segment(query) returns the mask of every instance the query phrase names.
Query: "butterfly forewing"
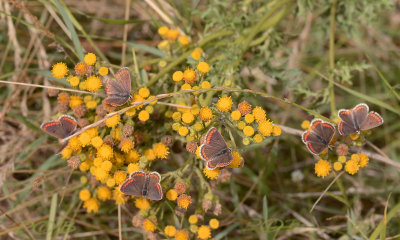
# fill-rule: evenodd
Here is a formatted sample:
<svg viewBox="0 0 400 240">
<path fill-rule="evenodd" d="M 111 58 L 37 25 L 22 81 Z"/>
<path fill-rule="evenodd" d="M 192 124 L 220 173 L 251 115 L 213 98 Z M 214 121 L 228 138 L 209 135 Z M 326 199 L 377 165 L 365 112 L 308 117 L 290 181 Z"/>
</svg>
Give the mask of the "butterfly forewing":
<svg viewBox="0 0 400 240">
<path fill-rule="evenodd" d="M 368 130 L 376 127 L 382 125 L 384 121 L 383 119 L 378 113 L 374 112 L 369 112 L 369 113 L 364 121 L 365 122 L 362 122 L 360 126 L 360 130 Z"/>
<path fill-rule="evenodd" d="M 124 193 L 124 194 L 138 196 L 142 196 L 142 191 L 145 184 L 146 178 L 146 174 L 142 171 L 135 171 L 137 172 L 133 172 L 130 176 L 130 178 L 123 183 L 120 188 L 120 191 Z"/>
<path fill-rule="evenodd" d="M 62 115 L 59 119 L 60 123 L 61 123 L 63 128 L 68 135 L 73 133 L 76 129 L 77 128 L 77 124 L 76 120 L 72 117 L 67 115 Z"/>
<path fill-rule="evenodd" d="M 217 146 L 215 146 L 208 144 L 203 144 L 202 146 L 201 144 L 199 151 L 200 155 L 204 161 L 208 161 L 212 159 L 212 157 L 213 157 L 222 149 Z"/>
<path fill-rule="evenodd" d="M 42 123 L 41 128 L 42 130 L 51 135 L 57 138 L 62 139 L 68 136 L 67 132 L 63 129 L 61 122 L 57 120 L 58 121 L 49 121 Z"/>
<path fill-rule="evenodd" d="M 223 167 L 227 166 L 232 162 L 233 158 L 233 157 L 230 150 L 226 148 L 226 149 L 221 150 L 219 153 L 217 153 L 216 157 L 214 157 L 208 161 L 206 166 L 210 169 L 214 169 L 217 167 Z"/>
<path fill-rule="evenodd" d="M 130 95 L 131 87 L 131 80 L 129 70 L 128 68 L 124 67 L 119 70 L 115 76 L 117 81 L 120 85 L 122 89 L 124 94 L 129 96 Z"/>
<path fill-rule="evenodd" d="M 206 136 L 204 145 L 205 144 L 207 144 L 221 148 L 227 148 L 227 145 L 223 137 L 222 136 L 215 127 L 213 127 L 207 132 Z"/>
<path fill-rule="evenodd" d="M 147 193 L 146 197 L 151 200 L 161 200 L 163 196 L 162 188 L 160 184 L 161 177 L 159 173 L 155 172 L 150 172 L 148 176 L 149 180 L 147 188 Z"/>
<path fill-rule="evenodd" d="M 308 149 L 309 149 L 310 152 L 316 155 L 318 155 L 324 151 L 327 147 L 328 146 L 322 143 L 312 142 L 307 142 L 306 144 Z"/>
<path fill-rule="evenodd" d="M 323 122 L 321 125 L 322 129 L 322 136 L 326 143 L 327 142 L 329 144 L 333 137 L 335 132 L 335 127 L 331 124 L 327 122 Z"/>
<path fill-rule="evenodd" d="M 120 97 L 113 95 L 111 95 L 109 96 L 103 100 L 103 103 L 108 104 L 114 106 L 120 106 L 124 104 L 128 101 L 129 97 L 130 96 L 124 97 Z"/>
<path fill-rule="evenodd" d="M 355 127 L 354 126 L 350 126 L 347 122 L 341 121 L 338 126 L 338 130 L 341 135 L 348 135 L 356 132 L 357 131 Z"/>
<path fill-rule="evenodd" d="M 355 106 L 352 111 L 354 122 L 355 120 L 356 126 L 358 126 L 359 129 L 361 125 L 364 122 L 368 115 L 369 109 L 368 105 L 362 103 Z"/>
</svg>

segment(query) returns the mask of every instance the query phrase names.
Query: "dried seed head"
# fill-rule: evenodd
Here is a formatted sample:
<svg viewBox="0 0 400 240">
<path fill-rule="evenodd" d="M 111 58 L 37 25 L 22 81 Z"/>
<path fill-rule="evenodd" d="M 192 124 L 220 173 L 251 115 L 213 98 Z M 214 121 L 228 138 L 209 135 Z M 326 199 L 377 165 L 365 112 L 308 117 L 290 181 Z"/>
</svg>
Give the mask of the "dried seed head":
<svg viewBox="0 0 400 240">
<path fill-rule="evenodd" d="M 107 136 L 103 139 L 103 143 L 108 145 L 112 147 L 113 145 L 114 147 L 114 141 L 112 137 L 112 136 L 109 135 Z"/>
<path fill-rule="evenodd" d="M 79 118 L 83 117 L 86 113 L 87 112 L 87 108 L 85 106 L 81 105 L 79 106 L 78 106 L 73 109 L 75 116 L 77 116 Z"/>
<path fill-rule="evenodd" d="M 238 109 L 240 112 L 242 116 L 244 116 L 250 113 L 251 113 L 251 111 L 252 109 L 250 104 L 245 101 L 244 101 L 240 103 L 239 102 Z"/>
<path fill-rule="evenodd" d="M 126 124 L 125 126 L 124 124 L 122 131 L 123 131 L 123 135 L 126 137 L 128 137 L 132 135 L 133 133 L 134 128 L 133 127 L 132 125 Z"/>
<path fill-rule="evenodd" d="M 89 119 L 87 118 L 79 118 L 77 124 L 78 122 L 78 126 L 82 128 L 90 124 Z"/>
<path fill-rule="evenodd" d="M 108 104 L 103 104 L 103 107 L 105 111 L 110 112 L 114 111 L 116 107 L 113 106 Z"/>
<path fill-rule="evenodd" d="M 182 181 L 178 181 L 178 183 L 177 181 L 174 187 L 175 190 L 178 194 L 179 195 L 185 192 L 186 192 L 186 188 L 187 188 L 186 184 Z"/>
<path fill-rule="evenodd" d="M 62 92 L 58 94 L 58 98 L 57 99 L 59 104 L 61 104 L 68 105 L 69 103 L 69 95 L 66 93 Z"/>
<path fill-rule="evenodd" d="M 44 175 L 40 175 L 40 176 L 34 179 L 33 182 L 33 187 L 34 189 L 38 189 L 43 179 L 45 179 L 45 176 Z"/>
<path fill-rule="evenodd" d="M 181 216 L 182 218 L 185 214 L 186 210 L 177 206 L 175 209 L 175 213 L 177 216 Z"/>
<path fill-rule="evenodd" d="M 57 96 L 59 92 L 59 90 L 57 89 L 53 89 L 51 88 L 47 90 L 47 92 L 48 96 L 53 97 Z"/>
<path fill-rule="evenodd" d="M 145 137 L 143 133 L 139 131 L 137 131 L 135 132 L 134 133 L 135 142 L 138 144 L 142 144 L 145 140 Z"/>
<path fill-rule="evenodd" d="M 70 158 L 67 162 L 68 166 L 72 168 L 73 169 L 75 169 L 79 167 L 80 163 L 81 162 L 79 157 L 78 156 L 74 156 Z"/>
<path fill-rule="evenodd" d="M 142 226 L 144 220 L 143 216 L 142 216 L 139 214 L 135 215 L 132 219 L 132 223 L 134 227 L 138 227 Z"/>
<path fill-rule="evenodd" d="M 217 216 L 220 214 L 221 214 L 222 210 L 222 207 L 220 203 L 216 203 L 214 209 L 213 214 Z"/>
<path fill-rule="evenodd" d="M 348 146 L 345 144 L 339 144 L 336 149 L 337 154 L 340 156 L 344 156 L 348 154 L 348 150 L 349 150 Z"/>
<path fill-rule="evenodd" d="M 186 150 L 191 153 L 195 153 L 197 149 L 197 145 L 196 141 L 191 141 L 187 143 L 186 146 Z"/>
<path fill-rule="evenodd" d="M 58 103 L 60 104 L 57 104 L 57 111 L 63 114 L 66 114 L 67 113 L 69 109 L 68 105 L 62 104 Z"/>
<path fill-rule="evenodd" d="M 169 147 L 172 146 L 173 142 L 173 137 L 169 135 L 165 135 L 167 136 L 162 137 L 161 141 L 167 146 Z"/>
<path fill-rule="evenodd" d="M 96 114 L 100 117 L 98 118 L 103 118 L 107 113 L 103 106 L 104 105 L 98 105 L 96 108 Z"/>
<path fill-rule="evenodd" d="M 158 238 L 156 233 L 150 232 L 145 233 L 147 234 L 147 238 L 150 240 L 157 240 Z"/>
<path fill-rule="evenodd" d="M 226 169 L 222 169 L 220 172 L 219 177 L 218 175 L 218 180 L 222 182 L 225 182 L 230 179 L 231 173 L 231 172 Z"/>
<path fill-rule="evenodd" d="M 205 211 L 203 212 L 207 212 L 210 208 L 211 210 L 212 204 L 211 200 L 207 199 L 203 199 L 202 202 L 202 209 Z"/>
<path fill-rule="evenodd" d="M 95 176 L 92 175 L 89 180 L 89 184 L 93 187 L 95 187 L 96 186 L 98 182 Z"/>
</svg>

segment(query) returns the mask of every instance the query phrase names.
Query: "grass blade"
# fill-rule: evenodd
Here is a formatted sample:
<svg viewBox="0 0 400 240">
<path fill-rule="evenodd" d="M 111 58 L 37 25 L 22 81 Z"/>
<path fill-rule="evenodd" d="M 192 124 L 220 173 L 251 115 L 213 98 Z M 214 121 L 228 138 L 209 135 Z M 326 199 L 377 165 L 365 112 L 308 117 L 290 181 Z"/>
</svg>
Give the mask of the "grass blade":
<svg viewBox="0 0 400 240">
<path fill-rule="evenodd" d="M 56 211 L 57 203 L 57 193 L 54 193 L 52 197 L 50 211 L 50 215 L 49 217 L 47 231 L 46 236 L 46 240 L 51 240 L 52 238 L 52 234 L 54 226 L 55 220 Z"/>
</svg>

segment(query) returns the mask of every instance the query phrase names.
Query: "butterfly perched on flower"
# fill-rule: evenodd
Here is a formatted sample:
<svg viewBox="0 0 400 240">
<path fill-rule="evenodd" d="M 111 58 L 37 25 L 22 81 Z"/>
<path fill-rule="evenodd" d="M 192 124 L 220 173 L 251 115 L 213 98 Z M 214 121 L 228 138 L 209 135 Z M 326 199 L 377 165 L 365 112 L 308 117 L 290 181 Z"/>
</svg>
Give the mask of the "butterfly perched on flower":
<svg viewBox="0 0 400 240">
<path fill-rule="evenodd" d="M 134 171 L 130 176 L 120 187 L 120 191 L 127 195 L 142 196 L 151 200 L 161 200 L 163 196 L 162 188 L 160 184 L 161 178 L 160 174 L 154 171 L 147 174 L 143 171 Z"/>
<path fill-rule="evenodd" d="M 130 90 L 131 92 L 131 81 L 130 74 L 128 68 L 124 67 L 117 72 L 115 76 L 116 80 L 109 79 L 107 78 L 104 80 L 106 93 L 107 93 L 107 97 L 103 100 L 103 103 L 108 104 L 114 106 L 120 106 L 125 104 L 131 97 Z"/>
<path fill-rule="evenodd" d="M 302 140 L 304 144 L 306 144 L 307 147 L 310 152 L 316 155 L 318 155 L 322 153 L 326 148 L 328 148 L 331 141 L 335 133 L 335 128 L 331 123 L 323 121 L 324 120 L 318 119 L 314 119 L 310 124 L 310 129 L 306 131 L 302 134 Z"/>
<path fill-rule="evenodd" d="M 72 116 L 66 115 L 61 115 L 57 120 L 47 121 L 42 123 L 40 127 L 42 130 L 51 135 L 61 140 L 70 136 L 75 133 L 77 128 L 77 124 L 76 120 Z M 60 152 L 67 144 L 66 142 L 59 151 Z"/>
<path fill-rule="evenodd" d="M 367 130 L 374 128 L 383 124 L 384 120 L 379 114 L 373 111 L 369 111 L 368 104 L 363 103 L 356 105 L 352 110 L 346 109 L 341 109 L 338 111 L 338 115 L 341 120 L 338 126 L 338 130 L 341 135 L 347 135 L 355 133 L 360 133 L 360 131 Z"/>
<path fill-rule="evenodd" d="M 199 152 L 201 157 L 206 163 L 206 167 L 209 169 L 214 169 L 218 167 L 223 167 L 227 166 L 232 162 L 233 158 L 232 154 L 231 149 L 227 147 L 225 140 L 215 127 L 211 127 L 205 136 L 205 141 L 200 147 Z"/>
</svg>

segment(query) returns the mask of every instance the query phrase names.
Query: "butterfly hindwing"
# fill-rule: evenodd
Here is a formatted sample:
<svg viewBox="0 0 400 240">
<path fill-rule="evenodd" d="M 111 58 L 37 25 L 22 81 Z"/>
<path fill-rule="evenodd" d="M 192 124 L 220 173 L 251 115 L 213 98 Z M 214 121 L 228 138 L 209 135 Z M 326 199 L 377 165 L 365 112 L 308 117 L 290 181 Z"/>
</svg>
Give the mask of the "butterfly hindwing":
<svg viewBox="0 0 400 240">
<path fill-rule="evenodd" d="M 115 76 L 117 81 L 121 87 L 121 88 L 123 91 L 124 95 L 130 95 L 131 87 L 131 80 L 129 70 L 127 67 L 124 67 L 120 69 Z"/>
<path fill-rule="evenodd" d="M 147 177 L 149 178 L 149 180 L 146 198 L 150 199 L 151 200 L 161 200 L 163 196 L 162 188 L 160 184 L 161 177 L 159 173 L 157 172 L 150 172 Z"/>
<path fill-rule="evenodd" d="M 142 196 L 142 191 L 146 181 L 146 176 L 145 172 L 141 171 L 136 171 L 131 174 L 129 179 L 128 179 L 121 185 L 120 190 L 122 192 L 125 194 L 130 195 L 138 196 Z"/>
<path fill-rule="evenodd" d="M 77 123 L 75 119 L 75 118 L 72 117 L 67 115 L 62 115 L 59 119 L 60 122 L 63 128 L 68 135 L 72 134 L 76 129 L 77 127 Z"/>
<path fill-rule="evenodd" d="M 365 120 L 361 123 L 360 128 L 362 130 L 368 130 L 376 127 L 382 125 L 384 121 L 383 118 L 377 113 L 372 111 L 370 112 L 369 112 Z"/>
</svg>

